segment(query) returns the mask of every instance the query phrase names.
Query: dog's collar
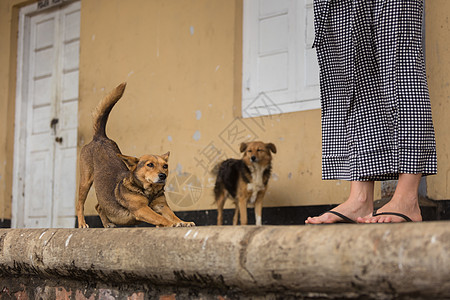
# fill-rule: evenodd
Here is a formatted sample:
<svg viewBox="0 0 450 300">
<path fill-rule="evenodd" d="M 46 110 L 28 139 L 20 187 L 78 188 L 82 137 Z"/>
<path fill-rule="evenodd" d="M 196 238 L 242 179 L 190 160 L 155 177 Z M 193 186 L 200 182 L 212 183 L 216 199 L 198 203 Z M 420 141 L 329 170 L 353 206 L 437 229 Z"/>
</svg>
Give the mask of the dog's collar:
<svg viewBox="0 0 450 300">
<path fill-rule="evenodd" d="M 135 183 L 138 183 L 134 180 L 133 179 L 135 178 L 124 178 L 122 181 L 122 186 L 126 188 L 128 190 L 133 193 L 142 194 L 140 195 L 146 196 L 144 192 L 144 191 L 143 187 L 138 184 Z"/>
<path fill-rule="evenodd" d="M 134 172 L 132 172 L 131 175 L 130 182 L 131 180 L 133 184 L 137 186 L 142 190 L 144 190 L 144 187 L 140 181 L 141 180 L 138 180 Z"/>
<path fill-rule="evenodd" d="M 163 196 L 165 191 L 164 188 L 164 186 L 160 187 L 162 188 L 155 194 L 153 195 L 149 195 L 145 196 L 150 200 L 150 202 L 159 197 Z"/>
<path fill-rule="evenodd" d="M 130 191 L 144 196 L 150 200 L 151 201 L 152 201 L 157 198 L 164 195 L 165 190 L 164 189 L 164 185 L 161 185 L 161 188 L 155 192 L 154 191 L 156 190 L 152 189 L 148 190 L 146 189 L 136 181 L 134 176 L 132 177 L 134 178 L 124 178 L 123 181 L 123 186 Z"/>
</svg>

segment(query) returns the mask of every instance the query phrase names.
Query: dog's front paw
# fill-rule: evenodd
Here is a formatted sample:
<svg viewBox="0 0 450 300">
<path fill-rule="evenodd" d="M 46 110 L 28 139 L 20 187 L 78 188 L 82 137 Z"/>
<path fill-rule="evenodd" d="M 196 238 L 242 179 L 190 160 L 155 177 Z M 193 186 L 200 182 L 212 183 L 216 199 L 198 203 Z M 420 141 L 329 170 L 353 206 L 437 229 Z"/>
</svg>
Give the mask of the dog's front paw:
<svg viewBox="0 0 450 300">
<path fill-rule="evenodd" d="M 109 223 L 104 226 L 106 228 L 113 228 L 118 227 L 113 223 Z"/>
<path fill-rule="evenodd" d="M 175 223 L 174 227 L 192 227 L 196 226 L 194 222 L 186 222 L 182 221 L 182 222 Z"/>
<path fill-rule="evenodd" d="M 79 223 L 78 228 L 89 228 L 89 225 L 85 223 L 84 224 L 80 224 Z"/>
</svg>

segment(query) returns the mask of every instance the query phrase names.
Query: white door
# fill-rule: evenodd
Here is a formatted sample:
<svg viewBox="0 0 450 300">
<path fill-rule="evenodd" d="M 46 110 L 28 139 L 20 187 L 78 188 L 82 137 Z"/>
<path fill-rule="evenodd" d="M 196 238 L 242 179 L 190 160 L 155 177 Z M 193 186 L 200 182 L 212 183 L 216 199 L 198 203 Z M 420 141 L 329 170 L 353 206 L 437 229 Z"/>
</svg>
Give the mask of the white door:
<svg viewBox="0 0 450 300">
<path fill-rule="evenodd" d="M 80 2 L 75 2 L 68 5 L 39 12 L 36 4 L 21 9 L 19 25 L 17 88 L 16 99 L 13 206 L 12 227 L 74 227 L 75 221 L 76 162 L 78 94 L 79 44 L 80 30 Z"/>
</svg>

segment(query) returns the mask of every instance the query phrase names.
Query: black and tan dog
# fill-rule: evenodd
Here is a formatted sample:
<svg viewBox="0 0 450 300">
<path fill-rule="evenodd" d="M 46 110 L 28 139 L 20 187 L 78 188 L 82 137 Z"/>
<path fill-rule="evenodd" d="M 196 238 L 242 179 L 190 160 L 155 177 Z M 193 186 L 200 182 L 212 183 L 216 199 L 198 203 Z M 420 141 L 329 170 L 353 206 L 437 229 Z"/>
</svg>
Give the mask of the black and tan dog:
<svg viewBox="0 0 450 300">
<path fill-rule="evenodd" d="M 233 219 L 233 225 L 237 225 L 239 216 L 241 225 L 247 225 L 247 204 L 254 204 L 256 225 L 262 225 L 262 202 L 267 189 L 268 182 L 271 175 L 271 165 L 272 157 L 271 153 L 276 153 L 276 146 L 272 143 L 266 143 L 255 141 L 256 142 L 242 143 L 239 151 L 244 153 L 242 159 L 228 159 L 217 165 L 214 171 L 217 175 L 214 191 L 218 210 L 217 225 L 222 225 L 223 221 L 223 209 L 225 201 L 228 197 L 232 198 L 235 203 L 235 211 Z"/>
<path fill-rule="evenodd" d="M 127 84 L 123 83 L 117 87 L 99 103 L 94 114 L 94 133 L 93 140 L 82 148 L 80 155 L 80 173 L 79 194 L 76 208 L 79 228 L 85 228 L 89 226 L 85 223 L 84 206 L 87 195 L 93 183 L 94 183 L 98 203 L 96 207 L 104 227 L 114 227 L 118 225 L 132 225 L 142 221 L 158 226 L 169 227 L 194 226 L 194 222 L 185 222 L 179 219 L 168 206 L 164 193 L 164 188 L 168 172 L 168 164 L 169 152 L 162 155 L 144 155 L 139 158 L 122 155 L 117 144 L 106 136 L 105 127 L 110 113 L 113 107 L 122 96 Z"/>
</svg>

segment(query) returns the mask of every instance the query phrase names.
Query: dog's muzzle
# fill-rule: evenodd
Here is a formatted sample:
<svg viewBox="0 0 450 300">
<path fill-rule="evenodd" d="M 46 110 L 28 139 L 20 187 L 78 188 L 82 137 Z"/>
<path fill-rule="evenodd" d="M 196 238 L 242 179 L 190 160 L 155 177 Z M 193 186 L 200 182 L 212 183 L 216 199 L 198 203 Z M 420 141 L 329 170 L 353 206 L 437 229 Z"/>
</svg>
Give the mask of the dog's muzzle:
<svg viewBox="0 0 450 300">
<path fill-rule="evenodd" d="M 158 184 L 164 184 L 167 177 L 167 175 L 163 173 L 159 173 L 158 176 L 159 177 L 153 178 L 146 178 L 147 181 L 151 183 Z"/>
<path fill-rule="evenodd" d="M 251 156 L 251 160 L 252 162 L 256 162 L 257 160 L 256 156 Z"/>
<path fill-rule="evenodd" d="M 155 183 L 165 183 L 165 181 L 167 177 L 167 175 L 163 173 L 159 173 L 158 176 L 158 181 Z"/>
</svg>

